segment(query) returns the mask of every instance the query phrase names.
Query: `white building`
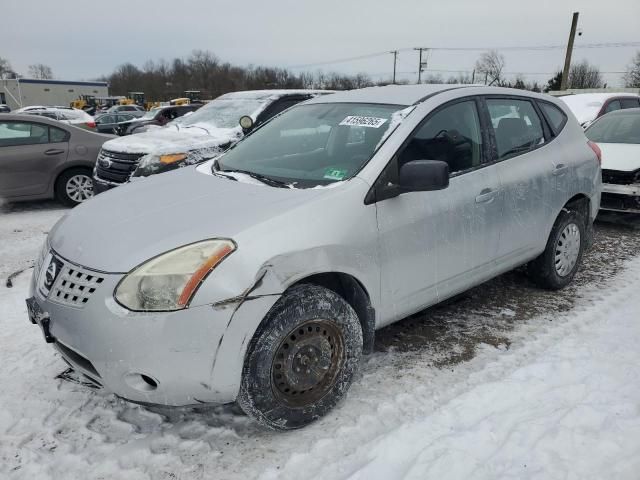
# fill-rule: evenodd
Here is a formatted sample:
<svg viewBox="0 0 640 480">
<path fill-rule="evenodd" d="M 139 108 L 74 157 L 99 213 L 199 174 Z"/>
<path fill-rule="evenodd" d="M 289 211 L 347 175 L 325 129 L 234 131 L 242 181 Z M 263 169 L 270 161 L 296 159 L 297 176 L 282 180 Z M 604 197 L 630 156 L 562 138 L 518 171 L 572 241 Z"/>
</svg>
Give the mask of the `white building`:
<svg viewBox="0 0 640 480">
<path fill-rule="evenodd" d="M 108 84 L 104 82 L 93 82 L 50 80 L 28 79 L 23 78 L 19 79 L 0 79 L 0 104 L 6 103 L 12 110 L 30 105 L 61 106 L 69 106 L 72 101 L 77 99 L 82 95 L 108 96 Z"/>
</svg>

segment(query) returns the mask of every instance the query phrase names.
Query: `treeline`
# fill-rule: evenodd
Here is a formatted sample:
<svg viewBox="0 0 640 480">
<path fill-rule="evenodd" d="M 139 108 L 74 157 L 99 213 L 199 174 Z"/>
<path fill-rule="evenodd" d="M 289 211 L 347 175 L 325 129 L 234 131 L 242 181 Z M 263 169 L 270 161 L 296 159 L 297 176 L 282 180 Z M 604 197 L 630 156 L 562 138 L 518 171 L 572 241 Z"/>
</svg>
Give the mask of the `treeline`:
<svg viewBox="0 0 640 480">
<path fill-rule="evenodd" d="M 185 59 L 176 58 L 171 61 L 148 61 L 140 68 L 130 63 L 121 65 L 111 74 L 100 79 L 109 82 L 111 95 L 125 95 L 131 91 L 143 91 L 148 100 L 163 100 L 182 97 L 185 90 L 200 90 L 204 99 L 214 98 L 224 93 L 242 90 L 267 89 L 295 89 L 300 88 L 345 90 L 375 85 L 366 74 L 350 75 L 320 72 L 314 73 L 294 73 L 287 69 L 257 66 L 243 67 L 233 65 L 227 62 L 221 62 L 212 52 L 197 50 Z"/>
</svg>

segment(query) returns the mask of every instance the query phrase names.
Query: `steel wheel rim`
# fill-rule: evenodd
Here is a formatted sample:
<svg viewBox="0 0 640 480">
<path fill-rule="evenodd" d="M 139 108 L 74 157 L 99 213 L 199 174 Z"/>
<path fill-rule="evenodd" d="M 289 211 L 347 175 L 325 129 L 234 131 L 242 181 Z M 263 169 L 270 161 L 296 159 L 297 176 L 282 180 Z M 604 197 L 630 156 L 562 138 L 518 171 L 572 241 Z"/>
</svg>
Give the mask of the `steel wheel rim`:
<svg viewBox="0 0 640 480">
<path fill-rule="evenodd" d="M 572 272 L 577 262 L 580 250 L 581 237 L 579 228 L 575 223 L 571 223 L 564 228 L 557 241 L 555 251 L 555 265 L 556 271 L 559 276 L 564 277 Z"/>
<path fill-rule="evenodd" d="M 345 350 L 343 334 L 335 322 L 324 319 L 318 319 L 305 322 L 289 332 L 280 344 L 273 358 L 271 368 L 271 378 L 272 390 L 277 399 L 290 407 L 302 407 L 313 403 L 324 397 L 334 385 L 337 377 L 345 362 L 344 354 Z"/>
<path fill-rule="evenodd" d="M 65 189 L 67 196 L 76 202 L 80 203 L 88 199 L 93 197 L 93 186 L 91 178 L 86 175 L 79 174 L 73 176 L 67 181 Z"/>
</svg>

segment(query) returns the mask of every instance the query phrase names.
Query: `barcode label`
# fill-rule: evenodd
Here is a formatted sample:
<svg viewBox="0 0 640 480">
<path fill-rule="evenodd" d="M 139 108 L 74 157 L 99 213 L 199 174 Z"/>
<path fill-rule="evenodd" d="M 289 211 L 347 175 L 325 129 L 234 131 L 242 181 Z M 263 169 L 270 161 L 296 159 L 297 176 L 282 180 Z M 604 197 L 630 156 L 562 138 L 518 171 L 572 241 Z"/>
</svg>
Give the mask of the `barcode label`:
<svg viewBox="0 0 640 480">
<path fill-rule="evenodd" d="M 338 125 L 378 128 L 384 124 L 388 120 L 384 118 L 361 116 L 348 116 Z"/>
</svg>

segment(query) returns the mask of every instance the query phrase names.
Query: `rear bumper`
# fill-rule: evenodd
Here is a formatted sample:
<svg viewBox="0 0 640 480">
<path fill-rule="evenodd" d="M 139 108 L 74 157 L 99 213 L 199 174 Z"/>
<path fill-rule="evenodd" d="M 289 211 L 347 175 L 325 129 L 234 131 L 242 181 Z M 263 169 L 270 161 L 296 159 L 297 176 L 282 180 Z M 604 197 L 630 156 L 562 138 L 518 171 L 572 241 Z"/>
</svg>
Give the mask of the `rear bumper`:
<svg viewBox="0 0 640 480">
<path fill-rule="evenodd" d="M 632 213 L 640 213 L 640 184 L 623 185 L 611 184 L 603 184 L 600 209 L 602 210 Z"/>
</svg>

